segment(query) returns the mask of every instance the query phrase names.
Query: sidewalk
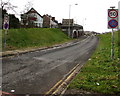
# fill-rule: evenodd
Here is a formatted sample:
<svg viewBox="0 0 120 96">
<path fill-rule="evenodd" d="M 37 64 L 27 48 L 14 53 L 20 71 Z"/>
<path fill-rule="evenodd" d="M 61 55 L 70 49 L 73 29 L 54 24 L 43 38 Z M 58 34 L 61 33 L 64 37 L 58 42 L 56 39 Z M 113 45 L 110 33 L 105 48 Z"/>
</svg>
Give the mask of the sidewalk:
<svg viewBox="0 0 120 96">
<path fill-rule="evenodd" d="M 56 44 L 52 46 L 48 47 L 32 48 L 30 49 L 31 48 L 22 50 L 16 50 L 8 51 L 0 52 L 0 58 L 3 57 L 16 56 L 14 55 L 24 54 L 30 52 L 39 51 L 49 49 L 62 48 L 60 47 L 70 46 L 75 44 L 79 42 L 80 41 L 84 40 L 86 37 L 85 36 L 81 37 L 81 38 L 70 41 L 66 42 L 62 44 Z"/>
</svg>

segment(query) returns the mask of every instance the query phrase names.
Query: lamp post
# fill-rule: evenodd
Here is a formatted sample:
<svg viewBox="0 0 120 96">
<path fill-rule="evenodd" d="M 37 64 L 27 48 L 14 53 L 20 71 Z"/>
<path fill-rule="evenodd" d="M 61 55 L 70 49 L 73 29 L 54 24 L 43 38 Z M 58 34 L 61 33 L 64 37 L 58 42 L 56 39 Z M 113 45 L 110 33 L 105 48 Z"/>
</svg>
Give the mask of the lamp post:
<svg viewBox="0 0 120 96">
<path fill-rule="evenodd" d="M 70 17 L 71 9 L 71 5 L 69 5 L 69 20 L 68 31 L 68 37 L 70 37 Z"/>
<path fill-rule="evenodd" d="M 69 18 L 68 31 L 68 37 L 70 37 L 70 27 L 71 25 L 70 22 L 71 24 L 70 20 L 71 16 L 70 18 L 71 12 L 71 5 L 69 5 Z M 79 5 L 77 3 L 74 5 Z"/>
</svg>

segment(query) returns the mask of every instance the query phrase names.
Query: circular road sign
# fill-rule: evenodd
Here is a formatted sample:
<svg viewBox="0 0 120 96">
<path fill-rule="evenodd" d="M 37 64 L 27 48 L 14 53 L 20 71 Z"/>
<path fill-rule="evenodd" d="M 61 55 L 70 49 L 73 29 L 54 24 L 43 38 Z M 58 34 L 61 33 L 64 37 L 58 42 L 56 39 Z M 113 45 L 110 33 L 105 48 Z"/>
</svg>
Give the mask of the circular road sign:
<svg viewBox="0 0 120 96">
<path fill-rule="evenodd" d="M 4 16 L 4 21 L 3 25 L 4 29 L 9 29 L 9 17 L 6 13 Z"/>
<path fill-rule="evenodd" d="M 118 11 L 114 9 L 110 9 L 108 12 L 108 16 L 111 18 L 115 18 L 118 17 Z"/>
<path fill-rule="evenodd" d="M 118 21 L 114 19 L 111 19 L 108 23 L 109 27 L 114 28 L 116 28 L 118 25 Z"/>
<path fill-rule="evenodd" d="M 8 29 L 9 28 L 9 24 L 6 22 L 4 25 L 4 29 Z"/>
</svg>

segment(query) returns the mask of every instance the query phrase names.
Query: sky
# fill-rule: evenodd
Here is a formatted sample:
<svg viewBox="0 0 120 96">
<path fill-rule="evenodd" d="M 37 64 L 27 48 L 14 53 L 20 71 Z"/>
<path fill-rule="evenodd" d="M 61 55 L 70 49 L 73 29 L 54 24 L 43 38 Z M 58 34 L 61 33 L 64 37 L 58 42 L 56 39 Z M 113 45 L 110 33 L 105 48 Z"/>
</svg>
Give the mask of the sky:
<svg viewBox="0 0 120 96">
<path fill-rule="evenodd" d="M 115 6 L 117 10 L 118 6 L 118 3 L 120 0 L 11 0 L 9 1 L 13 4 L 11 5 L 19 6 L 15 9 L 18 14 L 20 14 L 21 11 L 22 13 L 25 8 L 24 6 L 28 3 L 26 2 L 30 2 L 34 5 L 31 6 L 41 15 L 48 14 L 56 18 L 60 24 L 62 21 L 62 19 L 68 19 L 69 17 L 69 7 L 70 9 L 70 18 L 75 20 L 74 21 L 74 22 L 80 25 L 83 25 L 85 31 L 93 31 L 101 33 L 111 31 L 111 29 L 107 29 L 108 17 L 108 11 L 106 10 L 110 9 L 111 6 Z M 12 11 L 8 11 L 8 13 L 13 13 Z M 19 17 L 21 16 L 17 15 L 15 16 Z M 2 1 L 6 1 L 8 0 L 4 0 Z M 71 4 L 71 9 L 70 7 Z"/>
</svg>

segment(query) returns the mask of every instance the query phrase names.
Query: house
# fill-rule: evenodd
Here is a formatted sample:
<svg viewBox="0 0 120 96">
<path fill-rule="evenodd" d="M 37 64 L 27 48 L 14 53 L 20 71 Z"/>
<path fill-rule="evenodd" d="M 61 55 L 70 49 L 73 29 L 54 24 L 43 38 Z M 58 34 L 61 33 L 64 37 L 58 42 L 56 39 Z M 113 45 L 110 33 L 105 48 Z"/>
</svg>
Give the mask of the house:
<svg viewBox="0 0 120 96">
<path fill-rule="evenodd" d="M 27 13 L 21 14 L 21 26 L 23 27 L 27 27 L 31 28 L 35 27 L 39 28 L 43 27 L 43 17 L 33 8 L 31 8 Z"/>
<path fill-rule="evenodd" d="M 74 19 L 63 19 L 62 22 L 62 26 L 61 27 L 63 32 L 67 34 L 68 36 L 73 38 L 77 38 L 83 35 L 84 35 L 84 33 L 83 26 L 79 25 L 74 23 Z"/>
<path fill-rule="evenodd" d="M 53 16 L 50 20 L 50 24 L 51 28 L 58 28 L 58 21 L 54 19 L 56 18 L 54 17 Z"/>
<path fill-rule="evenodd" d="M 54 19 L 56 18 L 54 17 L 50 16 L 52 15 L 45 14 L 47 15 L 43 15 L 43 27 L 46 28 L 58 28 L 58 21 Z"/>
</svg>

